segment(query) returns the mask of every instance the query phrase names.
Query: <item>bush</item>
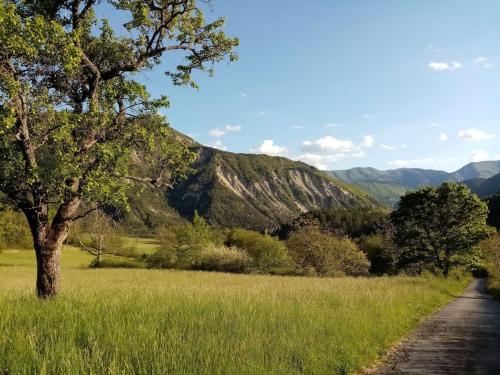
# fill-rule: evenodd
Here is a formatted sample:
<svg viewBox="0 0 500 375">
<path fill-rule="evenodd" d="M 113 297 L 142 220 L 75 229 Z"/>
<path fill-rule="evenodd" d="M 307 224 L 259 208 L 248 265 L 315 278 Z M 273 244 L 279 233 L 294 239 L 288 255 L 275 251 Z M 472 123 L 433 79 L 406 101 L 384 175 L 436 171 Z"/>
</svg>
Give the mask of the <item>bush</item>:
<svg viewBox="0 0 500 375">
<path fill-rule="evenodd" d="M 347 238 L 338 238 L 322 232 L 315 226 L 302 227 L 303 228 L 296 232 L 292 233 L 287 242 L 288 249 L 300 273 L 307 275 L 330 276 L 340 276 L 347 275 L 354 276 L 369 275 L 370 263 L 363 252 L 359 250 L 356 244 Z"/>
<path fill-rule="evenodd" d="M 396 267 L 397 257 L 394 246 L 390 237 L 388 234 L 379 233 L 366 236 L 362 236 L 359 240 L 359 247 L 366 255 L 371 264 L 370 269 L 370 273 L 375 275 L 392 274 L 396 272 Z"/>
<path fill-rule="evenodd" d="M 243 273 L 247 272 L 250 264 L 250 257 L 243 251 L 234 247 L 218 246 L 213 245 L 208 247 L 202 251 L 192 269 L 198 270 L 227 272 L 236 273 Z"/>
<path fill-rule="evenodd" d="M 25 218 L 22 213 L 7 210 L 0 213 L 0 249 L 16 248 L 19 249 L 33 249 L 33 241 L 31 232 Z"/>
<path fill-rule="evenodd" d="M 178 225 L 168 228 L 162 228 L 158 231 L 157 236 L 160 246 L 158 251 L 147 257 L 146 261 L 149 268 L 169 268 L 192 269 L 200 257 L 203 250 L 215 245 L 222 245 L 223 238 L 220 232 L 212 228 L 210 228 L 204 219 L 195 213 L 192 224 L 184 224 Z"/>
<path fill-rule="evenodd" d="M 483 256 L 486 261 L 486 264 L 489 276 L 487 286 L 487 291 L 492 295 L 498 300 L 500 300 L 500 234 L 493 234 L 487 239 L 482 241 L 478 246 L 478 250 Z"/>
<path fill-rule="evenodd" d="M 279 274 L 290 273 L 292 262 L 284 243 L 275 238 L 252 231 L 240 229 L 233 229 L 228 236 L 227 245 L 236 247 L 244 250 L 251 259 L 251 266 L 254 270 L 266 273 Z"/>
</svg>

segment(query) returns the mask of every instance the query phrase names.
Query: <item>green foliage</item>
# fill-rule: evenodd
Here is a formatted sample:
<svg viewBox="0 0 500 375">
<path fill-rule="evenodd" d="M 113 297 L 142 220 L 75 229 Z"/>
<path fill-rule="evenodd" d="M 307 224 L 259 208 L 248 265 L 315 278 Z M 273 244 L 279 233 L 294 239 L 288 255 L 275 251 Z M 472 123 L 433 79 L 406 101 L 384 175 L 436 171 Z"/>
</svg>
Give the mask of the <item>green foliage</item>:
<svg viewBox="0 0 500 375">
<path fill-rule="evenodd" d="M 312 210 L 322 207 L 350 208 L 355 207 L 374 207 L 378 205 L 361 192 L 333 179 L 315 168 L 302 163 L 283 158 L 258 155 L 236 154 L 199 146 L 197 150 L 199 157 L 195 166 L 196 172 L 178 184 L 167 194 L 170 205 L 175 208 L 185 217 L 191 217 L 195 209 L 212 224 L 230 228 L 242 228 L 261 231 L 273 229 L 282 224 L 292 220 L 303 212 L 303 207 Z M 237 194 L 238 189 L 247 190 Z"/>
<path fill-rule="evenodd" d="M 427 187 L 408 193 L 402 197 L 398 208 L 391 217 L 394 228 L 394 240 L 400 251 L 399 266 L 409 268 L 414 272 L 419 272 L 426 268 L 435 269 L 446 274 L 457 258 L 468 256 L 475 245 L 481 241 L 488 234 L 488 228 L 486 222 L 488 211 L 487 205 L 483 202 L 464 185 L 453 183 L 445 183 L 438 188 Z"/>
<path fill-rule="evenodd" d="M 488 220 L 488 224 L 496 228 L 496 229 L 500 229 L 500 192 L 495 195 L 487 199 L 486 203 L 487 202 L 489 210 Z"/>
<path fill-rule="evenodd" d="M 291 270 L 291 261 L 285 244 L 277 239 L 267 235 L 261 234 L 257 232 L 240 229 L 234 229 L 229 233 L 227 243 L 231 246 L 235 246 L 243 250 L 247 253 L 251 260 L 250 265 L 254 271 L 266 273 L 279 274 L 289 273 Z"/>
<path fill-rule="evenodd" d="M 5 249 L 33 249 L 33 242 L 30 230 L 23 215 L 17 212 L 8 210 L 4 211 L 0 211 L 0 250 Z"/>
<path fill-rule="evenodd" d="M 365 255 L 356 245 L 354 242 L 347 238 L 339 238 L 327 234 L 321 231 L 317 226 L 310 225 L 304 227 L 297 231 L 292 233 L 286 242 L 289 252 L 300 272 L 307 275 L 330 276 L 341 276 L 345 275 L 354 276 L 368 275 L 370 264 Z"/>
<path fill-rule="evenodd" d="M 209 227 L 205 220 L 195 212 L 192 224 L 183 224 L 172 227 L 159 230 L 158 235 L 158 239 L 160 243 L 160 248 L 153 254 L 147 257 L 146 261 L 149 267 L 156 268 L 168 268 L 191 269 L 195 266 L 203 250 L 214 245 L 222 245 L 221 237 L 215 229 Z"/>
<path fill-rule="evenodd" d="M 321 230 L 328 232 L 337 236 L 346 236 L 355 239 L 364 236 L 386 231 L 389 223 L 389 213 L 387 209 L 373 208 L 355 208 L 344 209 L 334 208 L 318 209 L 310 211 L 301 215 L 288 224 L 284 224 L 277 230 L 274 233 L 282 239 L 288 238 L 292 232 L 299 230 L 301 227 L 306 226 L 313 222 L 319 223 Z"/>
<path fill-rule="evenodd" d="M 195 270 L 212 271 L 238 273 L 244 273 L 249 270 L 251 263 L 251 259 L 246 252 L 235 247 L 220 246 L 212 245 L 203 249 L 197 258 L 194 265 L 191 268 Z"/>
<path fill-rule="evenodd" d="M 489 276 L 488 280 L 487 287 L 488 292 L 494 296 L 498 300 L 500 300 L 500 234 L 496 233 L 491 235 L 488 239 L 483 240 L 478 246 L 478 250 L 486 261 L 486 265 L 488 272 Z"/>
<path fill-rule="evenodd" d="M 365 253 L 370 263 L 370 273 L 375 275 L 392 274 L 397 272 L 396 264 L 397 262 L 397 251 L 393 243 L 392 238 L 390 233 L 375 233 L 377 234 L 364 235 L 358 240 L 360 249 Z"/>
</svg>

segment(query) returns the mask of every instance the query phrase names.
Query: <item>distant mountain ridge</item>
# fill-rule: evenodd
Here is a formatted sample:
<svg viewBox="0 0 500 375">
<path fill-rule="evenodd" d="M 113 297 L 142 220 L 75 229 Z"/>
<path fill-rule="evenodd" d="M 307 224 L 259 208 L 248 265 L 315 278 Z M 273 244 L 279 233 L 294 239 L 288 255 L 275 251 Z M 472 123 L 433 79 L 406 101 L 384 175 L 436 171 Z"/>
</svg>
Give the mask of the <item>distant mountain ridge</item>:
<svg viewBox="0 0 500 375">
<path fill-rule="evenodd" d="M 347 170 L 328 171 L 327 173 L 335 178 L 359 187 L 373 197 L 388 206 L 393 206 L 397 204 L 401 195 L 410 190 L 427 185 L 436 186 L 448 181 L 464 182 L 470 186 L 472 190 L 476 192 L 481 196 L 491 195 L 500 190 L 500 178 L 485 182 L 500 173 L 500 161 L 484 161 L 480 162 L 469 163 L 455 172 L 449 173 L 444 171 L 414 168 L 403 168 L 391 170 L 379 170 L 371 167 L 365 168 L 354 168 Z"/>
</svg>

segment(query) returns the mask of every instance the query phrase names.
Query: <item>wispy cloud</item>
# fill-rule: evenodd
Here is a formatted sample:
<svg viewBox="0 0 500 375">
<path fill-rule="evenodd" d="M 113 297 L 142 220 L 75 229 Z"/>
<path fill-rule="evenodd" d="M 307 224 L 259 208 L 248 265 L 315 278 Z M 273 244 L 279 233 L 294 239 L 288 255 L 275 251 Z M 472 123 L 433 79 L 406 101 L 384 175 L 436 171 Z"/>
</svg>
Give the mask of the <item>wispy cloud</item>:
<svg viewBox="0 0 500 375">
<path fill-rule="evenodd" d="M 270 111 L 260 111 L 255 114 L 257 118 L 258 117 L 261 117 L 266 116 L 270 114 Z"/>
<path fill-rule="evenodd" d="M 404 145 L 393 145 L 381 144 L 380 147 L 382 149 L 392 151 L 400 149 L 404 149 L 408 146 Z"/>
<path fill-rule="evenodd" d="M 298 130 L 302 130 L 306 128 L 305 126 L 301 125 L 296 125 L 291 128 Z"/>
<path fill-rule="evenodd" d="M 224 145 L 223 144 L 221 140 L 217 140 L 213 143 L 208 145 L 210 147 L 218 149 L 225 151 L 227 150 L 227 147 Z"/>
<path fill-rule="evenodd" d="M 344 126 L 344 124 L 336 123 L 329 123 L 324 126 L 326 128 L 335 128 Z"/>
<path fill-rule="evenodd" d="M 455 61 L 447 62 L 441 62 L 433 61 L 428 64 L 428 68 L 434 71 L 440 72 L 445 71 L 451 71 L 462 68 L 464 66 L 459 62 Z"/>
<path fill-rule="evenodd" d="M 478 150 L 474 152 L 469 157 L 472 162 L 476 162 L 492 160 L 500 160 L 500 154 L 493 155 L 488 152 L 484 150 Z"/>
<path fill-rule="evenodd" d="M 491 63 L 489 59 L 489 58 L 482 56 L 473 60 L 473 62 L 481 67 L 481 68 L 486 69 L 494 68 L 495 64 Z"/>
<path fill-rule="evenodd" d="M 366 119 L 373 119 L 374 117 L 374 115 L 370 114 L 363 114 L 363 118 Z"/>
<path fill-rule="evenodd" d="M 453 158 L 443 159 L 445 158 L 439 158 L 439 159 L 431 157 L 426 157 L 424 158 L 417 158 L 409 160 L 395 160 L 388 162 L 388 165 L 399 168 L 415 166 L 429 165 L 438 164 L 444 164 L 451 163 L 457 160 Z"/>
<path fill-rule="evenodd" d="M 225 135 L 230 132 L 237 132 L 241 131 L 242 127 L 238 125 L 227 125 L 222 128 L 216 128 L 209 131 L 208 134 L 213 137 L 218 138 L 219 138 Z"/>
<path fill-rule="evenodd" d="M 464 129 L 459 131 L 458 136 L 460 139 L 470 141 L 480 141 L 495 138 L 495 134 L 490 134 L 474 128 L 467 128 L 469 129 Z"/>
<path fill-rule="evenodd" d="M 248 98 L 248 94 L 244 92 L 239 92 L 239 96 L 244 99 Z"/>
</svg>

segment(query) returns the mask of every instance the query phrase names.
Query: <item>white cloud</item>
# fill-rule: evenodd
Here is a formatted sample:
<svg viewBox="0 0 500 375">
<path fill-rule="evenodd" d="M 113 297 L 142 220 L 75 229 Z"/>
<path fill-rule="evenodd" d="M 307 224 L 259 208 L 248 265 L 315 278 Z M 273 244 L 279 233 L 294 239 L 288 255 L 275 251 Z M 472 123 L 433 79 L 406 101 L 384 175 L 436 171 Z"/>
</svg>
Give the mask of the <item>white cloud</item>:
<svg viewBox="0 0 500 375">
<path fill-rule="evenodd" d="M 373 119 L 374 117 L 373 115 L 369 114 L 364 114 L 363 117 L 365 119 Z"/>
<path fill-rule="evenodd" d="M 430 127 L 437 127 L 441 125 L 437 123 L 436 123 L 431 123 L 427 125 Z"/>
<path fill-rule="evenodd" d="M 237 132 L 241 131 L 242 127 L 238 125 L 226 125 L 223 129 L 217 128 L 213 129 L 208 132 L 210 136 L 217 138 L 219 138 L 223 136 L 229 132 Z"/>
<path fill-rule="evenodd" d="M 405 149 L 406 147 L 406 145 L 393 145 L 381 144 L 380 147 L 382 149 L 392 151 L 399 149 Z"/>
<path fill-rule="evenodd" d="M 262 144 L 257 148 L 256 149 L 252 148 L 251 151 L 252 152 L 270 155 L 271 156 L 281 156 L 285 155 L 288 151 L 286 147 L 279 146 L 275 144 L 273 140 L 264 140 Z"/>
<path fill-rule="evenodd" d="M 226 131 L 222 130 L 218 128 L 217 128 L 209 131 L 209 135 L 213 137 L 219 138 L 226 134 Z"/>
<path fill-rule="evenodd" d="M 239 95 L 240 97 L 245 99 L 248 98 L 248 94 L 243 92 L 239 92 Z"/>
<path fill-rule="evenodd" d="M 331 136 L 328 136 L 311 141 L 304 141 L 302 145 L 302 149 L 307 152 L 311 152 L 317 154 L 330 155 L 333 153 L 353 153 L 359 151 L 359 146 L 349 140 L 343 140 L 335 138 Z"/>
<path fill-rule="evenodd" d="M 477 129 L 473 128 L 468 128 L 470 129 L 466 129 L 460 130 L 458 135 L 460 139 L 470 141 L 478 141 L 491 139 L 495 137 L 495 135 L 493 134 L 489 134 Z"/>
<path fill-rule="evenodd" d="M 443 159 L 445 158 L 438 159 L 431 157 L 428 157 L 424 158 L 418 158 L 410 160 L 396 160 L 388 162 L 388 165 L 401 168 L 402 167 L 419 166 L 423 165 L 436 164 L 444 164 L 451 163 L 456 161 L 457 160 L 453 158 Z"/>
<path fill-rule="evenodd" d="M 308 153 L 301 155 L 295 159 L 297 159 L 301 161 L 310 165 L 312 165 L 319 169 L 324 170 L 326 170 L 328 167 L 324 156 L 313 154 Z"/>
<path fill-rule="evenodd" d="M 227 147 L 224 145 L 223 144 L 221 140 L 217 140 L 212 144 L 207 145 L 210 147 L 211 147 L 225 151 L 227 150 Z"/>
<path fill-rule="evenodd" d="M 344 124 L 336 123 L 329 123 L 325 125 L 325 128 L 333 128 L 340 127 L 344 126 Z"/>
<path fill-rule="evenodd" d="M 374 137 L 371 135 L 364 135 L 363 138 L 362 145 L 367 147 L 370 148 L 373 146 L 374 142 Z"/>
<path fill-rule="evenodd" d="M 305 126 L 301 125 L 296 125 L 292 127 L 294 128 L 292 129 L 300 130 L 305 129 Z"/>
<path fill-rule="evenodd" d="M 490 160 L 490 155 L 487 151 L 481 150 L 477 150 L 470 155 L 470 160 L 473 162 L 478 162 L 483 161 Z"/>
<path fill-rule="evenodd" d="M 487 57 L 482 56 L 473 60 L 474 64 L 475 63 L 484 69 L 488 69 L 491 68 L 495 66 L 495 64 L 491 63 Z"/>
<path fill-rule="evenodd" d="M 363 149 L 365 147 L 372 147 L 374 143 L 374 139 L 373 136 L 368 135 L 363 137 L 361 143 L 357 144 L 350 140 L 344 140 L 329 136 L 310 141 L 304 141 L 302 145 L 303 154 L 294 158 L 314 166 L 320 169 L 327 169 L 329 164 L 330 163 L 338 161 L 348 157 L 357 158 L 362 158 L 367 155 Z"/>
<path fill-rule="evenodd" d="M 428 64 L 428 68 L 434 71 L 451 71 L 462 68 L 462 64 L 459 62 L 454 61 L 448 62 L 437 62 L 433 61 Z"/>
<path fill-rule="evenodd" d="M 448 134 L 444 133 L 440 133 L 439 138 L 440 141 L 445 142 L 449 139 L 449 138 Z"/>
</svg>

